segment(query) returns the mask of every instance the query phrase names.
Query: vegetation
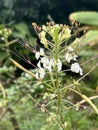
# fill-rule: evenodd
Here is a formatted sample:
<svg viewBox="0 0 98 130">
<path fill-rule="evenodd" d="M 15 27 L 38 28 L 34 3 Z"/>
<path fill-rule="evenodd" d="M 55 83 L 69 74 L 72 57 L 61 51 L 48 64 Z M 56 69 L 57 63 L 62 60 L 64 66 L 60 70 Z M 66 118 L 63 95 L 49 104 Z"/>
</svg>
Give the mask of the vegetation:
<svg viewBox="0 0 98 130">
<path fill-rule="evenodd" d="M 98 82 L 98 75 L 97 71 L 98 67 L 98 55 L 97 51 L 98 39 L 98 24 L 97 20 L 98 12 L 94 12 L 90 11 L 85 12 L 86 9 L 80 9 L 80 6 L 74 4 L 73 11 L 75 11 L 76 5 L 79 9 L 70 15 L 68 14 L 72 11 L 66 12 L 66 16 L 64 16 L 64 10 L 61 8 L 64 6 L 70 5 L 76 1 L 70 1 L 65 5 L 64 1 L 48 1 L 43 0 L 39 2 L 38 0 L 30 1 L 26 0 L 22 1 L 17 0 L 0 0 L 1 11 L 0 36 L 0 130 L 98 130 Z M 65 20 L 68 16 L 69 16 L 69 22 L 67 18 L 66 23 L 70 23 L 70 25 L 65 24 Z M 56 19 L 57 12 L 55 11 L 59 8 L 58 12 L 60 12 Z M 86 1 L 78 0 L 82 3 L 86 3 Z M 31 23 L 34 28 L 30 27 Z M 94 4 L 98 3 L 95 0 Z M 88 0 L 90 5 L 91 1 Z M 83 11 L 77 11 L 80 10 L 84 10 Z"/>
</svg>

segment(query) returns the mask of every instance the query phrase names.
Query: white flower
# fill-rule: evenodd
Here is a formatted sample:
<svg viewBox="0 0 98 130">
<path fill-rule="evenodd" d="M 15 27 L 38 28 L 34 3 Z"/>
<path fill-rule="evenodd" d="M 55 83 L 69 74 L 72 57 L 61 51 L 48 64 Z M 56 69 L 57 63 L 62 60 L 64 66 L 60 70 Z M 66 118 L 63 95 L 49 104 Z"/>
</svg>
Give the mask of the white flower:
<svg viewBox="0 0 98 130">
<path fill-rule="evenodd" d="M 65 56 L 66 61 L 69 63 L 70 63 L 70 62 L 73 58 L 71 54 L 70 53 L 66 53 Z"/>
<path fill-rule="evenodd" d="M 48 59 L 46 57 L 42 57 L 41 59 L 41 63 L 43 63 Z"/>
<path fill-rule="evenodd" d="M 45 71 L 44 68 L 40 68 L 39 70 L 40 78 L 43 79 L 45 75 Z"/>
<path fill-rule="evenodd" d="M 35 54 L 36 59 L 38 60 L 40 56 L 40 52 L 37 51 Z"/>
<path fill-rule="evenodd" d="M 53 60 L 51 59 L 49 60 L 48 58 L 44 57 L 42 58 L 41 59 L 42 64 L 43 62 L 43 67 L 47 69 L 51 72 L 52 67 L 53 63 Z"/>
<path fill-rule="evenodd" d="M 75 53 L 71 54 L 72 53 L 67 53 L 66 52 L 65 57 L 66 60 L 69 64 L 71 60 L 77 61 L 76 57 L 77 58 L 78 57 Z"/>
<path fill-rule="evenodd" d="M 50 63 L 52 67 L 54 64 L 54 59 L 50 59 Z"/>
<path fill-rule="evenodd" d="M 45 75 L 45 71 L 44 68 L 39 68 L 39 70 L 35 75 L 35 76 L 38 80 L 39 78 L 42 79 L 43 79 Z"/>
<path fill-rule="evenodd" d="M 71 67 L 71 71 L 76 73 L 80 73 L 80 75 L 83 75 L 82 69 L 78 63 L 76 62 L 72 64 Z"/>
<path fill-rule="evenodd" d="M 73 60 L 76 61 L 78 60 L 75 58 L 79 57 L 75 54 L 74 53 Z"/>
<path fill-rule="evenodd" d="M 58 59 L 58 64 L 57 62 L 58 67 L 58 71 L 62 70 L 62 61 L 61 63 L 60 59 Z"/>
<path fill-rule="evenodd" d="M 40 48 L 40 55 L 43 56 L 44 54 L 44 49 L 42 48 Z"/>
<path fill-rule="evenodd" d="M 44 49 L 42 48 L 41 47 L 39 52 L 38 50 L 35 54 L 36 59 L 38 60 L 40 57 L 40 56 L 44 56 Z"/>
<path fill-rule="evenodd" d="M 51 72 L 51 69 L 52 67 L 48 59 L 47 60 L 47 61 L 43 63 L 43 67 L 47 69 Z"/>
</svg>

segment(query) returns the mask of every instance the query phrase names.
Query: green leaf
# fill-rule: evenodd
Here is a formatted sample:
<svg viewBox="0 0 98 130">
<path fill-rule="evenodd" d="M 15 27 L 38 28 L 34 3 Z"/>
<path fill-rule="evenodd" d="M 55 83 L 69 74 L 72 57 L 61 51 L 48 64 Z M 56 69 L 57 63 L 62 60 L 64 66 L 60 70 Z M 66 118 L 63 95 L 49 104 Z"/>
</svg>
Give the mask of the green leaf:
<svg viewBox="0 0 98 130">
<path fill-rule="evenodd" d="M 20 37 L 27 36 L 31 36 L 31 34 L 29 28 L 26 23 L 22 22 L 22 23 L 17 24 L 14 26 L 16 30 L 15 32 L 14 30 L 14 35 Z"/>
<path fill-rule="evenodd" d="M 0 62 L 1 62 L 8 57 L 9 53 L 4 51 L 3 53 L 1 50 L 0 55 Z"/>
<path fill-rule="evenodd" d="M 96 30 L 91 30 L 89 31 L 85 34 L 85 35 L 80 38 L 80 45 L 82 46 L 86 45 L 91 42 L 98 39 L 98 31 Z"/>
<path fill-rule="evenodd" d="M 87 48 L 83 48 L 88 45 L 94 45 L 98 43 L 97 40 L 98 42 L 98 30 L 91 30 L 87 32 L 87 33 L 82 36 L 80 37 L 82 38 L 76 39 L 74 40 L 71 45 L 72 47 L 73 48 L 74 48 L 77 53 L 81 53 L 79 52 L 82 51 L 81 54 L 82 56 L 84 53 L 84 50 Z M 85 54 L 88 55 L 92 55 L 93 51 L 93 49 L 91 52 L 91 49 L 89 53 L 88 50 Z M 94 44 L 92 44 L 92 43 L 93 43 Z M 78 49 L 77 50 L 77 48 L 78 48 Z"/>
<path fill-rule="evenodd" d="M 98 12 L 85 11 L 81 11 L 79 12 L 75 12 L 70 14 L 69 19 L 73 21 L 77 21 L 84 24 L 91 25 L 98 26 Z"/>
</svg>

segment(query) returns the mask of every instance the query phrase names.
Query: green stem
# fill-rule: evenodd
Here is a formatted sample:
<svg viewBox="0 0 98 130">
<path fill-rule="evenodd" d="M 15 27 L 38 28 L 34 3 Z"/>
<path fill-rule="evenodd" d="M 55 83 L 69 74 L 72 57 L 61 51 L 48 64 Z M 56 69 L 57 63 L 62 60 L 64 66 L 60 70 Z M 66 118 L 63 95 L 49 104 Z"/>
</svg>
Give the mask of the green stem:
<svg viewBox="0 0 98 130">
<path fill-rule="evenodd" d="M 4 99 L 3 106 L 6 106 L 6 93 L 4 88 L 1 82 L 0 83 L 0 88 L 2 92 L 3 97 Z"/>
<path fill-rule="evenodd" d="M 57 90 L 59 90 L 59 80 L 58 69 L 57 65 L 58 55 L 58 44 L 56 42 L 55 47 L 55 51 L 54 56 L 56 63 L 56 69 L 55 67 L 56 73 L 56 77 L 55 88 L 56 86 L 58 96 L 57 97 L 58 111 L 59 112 L 60 120 L 61 124 L 60 122 L 62 129 L 64 129 L 62 125 L 64 123 L 62 114 L 62 110 L 61 97 L 61 92 Z"/>
<path fill-rule="evenodd" d="M 62 92 L 58 91 L 58 97 L 57 96 L 58 100 L 57 98 L 58 102 L 57 100 L 58 104 L 58 109 L 60 117 L 61 127 L 64 129 L 62 125 L 63 124 L 64 124 L 62 113 L 62 109 L 61 98 L 61 93 Z M 59 83 L 58 74 L 58 70 L 56 73 L 56 84 L 57 90 L 59 90 Z"/>
<path fill-rule="evenodd" d="M 50 72 L 50 76 L 52 83 L 55 89 L 55 85 L 54 78 L 52 72 Z"/>
<path fill-rule="evenodd" d="M 73 91 L 82 97 L 90 106 L 94 109 L 97 115 L 98 115 L 98 107 L 97 109 L 96 104 L 95 106 L 91 100 L 89 100 L 91 99 L 86 96 L 71 88 L 69 89 Z"/>
</svg>

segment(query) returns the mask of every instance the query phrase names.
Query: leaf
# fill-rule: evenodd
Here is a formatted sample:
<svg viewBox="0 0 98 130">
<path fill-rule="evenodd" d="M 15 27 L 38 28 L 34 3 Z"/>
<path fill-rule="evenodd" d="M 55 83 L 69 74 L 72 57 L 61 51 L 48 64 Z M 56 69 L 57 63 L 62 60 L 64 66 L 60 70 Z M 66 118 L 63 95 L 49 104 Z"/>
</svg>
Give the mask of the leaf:
<svg viewBox="0 0 98 130">
<path fill-rule="evenodd" d="M 70 20 L 73 21 L 77 21 L 84 24 L 91 25 L 98 26 L 98 12 L 88 11 L 78 11 L 80 12 L 75 12 L 70 14 L 69 17 Z"/>
<path fill-rule="evenodd" d="M 71 44 L 72 48 L 74 48 L 77 53 L 80 53 L 82 49 L 82 53 L 81 54 L 85 55 L 83 54 L 89 55 L 87 54 L 92 55 L 93 54 L 93 50 L 90 50 L 89 52 L 86 50 L 85 50 L 85 48 L 84 47 L 88 45 L 91 46 L 96 45 L 94 44 L 98 44 L 97 40 L 98 42 L 98 30 L 91 30 L 89 31 L 84 35 L 79 38 L 75 39 Z M 88 52 L 84 52 L 86 51 L 87 51 Z"/>
<path fill-rule="evenodd" d="M 9 53 L 7 52 L 3 52 L 0 50 L 1 51 L 0 54 L 0 62 L 1 62 L 8 57 Z"/>
<path fill-rule="evenodd" d="M 22 23 L 17 24 L 14 26 L 16 30 L 15 33 L 14 31 L 15 36 L 21 37 L 26 36 L 31 36 L 30 30 L 29 29 L 26 23 L 22 22 Z"/>
<path fill-rule="evenodd" d="M 92 30 L 88 31 L 85 35 L 80 38 L 80 45 L 82 46 L 86 45 L 91 42 L 98 39 L 98 30 Z"/>
</svg>

